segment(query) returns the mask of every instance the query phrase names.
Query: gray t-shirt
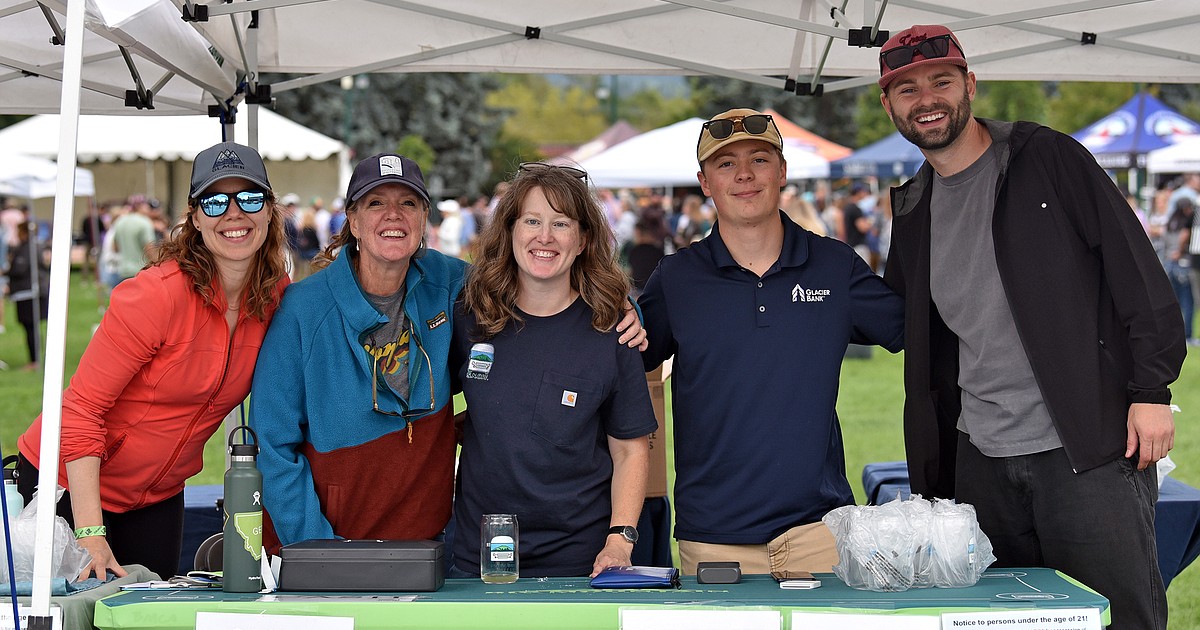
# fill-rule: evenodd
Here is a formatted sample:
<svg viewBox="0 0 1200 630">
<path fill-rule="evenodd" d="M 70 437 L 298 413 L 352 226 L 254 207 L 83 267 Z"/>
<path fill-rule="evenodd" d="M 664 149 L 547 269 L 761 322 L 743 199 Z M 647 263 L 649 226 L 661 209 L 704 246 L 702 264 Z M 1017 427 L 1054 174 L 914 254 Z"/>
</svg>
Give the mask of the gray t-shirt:
<svg viewBox="0 0 1200 630">
<path fill-rule="evenodd" d="M 1045 451 L 1062 446 L 1020 340 L 999 274 L 991 228 L 999 170 L 998 163 L 999 145 L 993 144 L 976 162 L 962 172 L 945 178 L 934 175 L 931 203 L 931 296 L 946 324 L 959 338 L 959 376 L 962 410 L 957 427 L 969 434 L 973 445 L 989 457 L 1015 456 Z"/>
<path fill-rule="evenodd" d="M 377 364 L 375 368 L 393 390 L 407 400 L 410 396 L 408 372 L 410 331 L 403 308 L 405 289 L 402 285 L 400 290 L 390 296 L 378 296 L 366 294 L 368 299 L 377 310 L 388 317 L 389 321 L 366 336 L 364 348 Z"/>
</svg>

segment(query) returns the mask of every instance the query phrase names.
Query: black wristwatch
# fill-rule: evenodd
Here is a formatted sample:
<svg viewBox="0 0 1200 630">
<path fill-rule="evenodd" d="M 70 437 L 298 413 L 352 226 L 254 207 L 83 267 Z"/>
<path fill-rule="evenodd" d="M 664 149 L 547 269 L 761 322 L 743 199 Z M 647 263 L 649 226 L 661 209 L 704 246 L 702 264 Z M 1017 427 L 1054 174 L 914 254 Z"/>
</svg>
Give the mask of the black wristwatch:
<svg viewBox="0 0 1200 630">
<path fill-rule="evenodd" d="M 637 529 L 634 526 L 616 526 L 609 528 L 608 535 L 619 534 L 627 541 L 632 544 L 636 544 L 639 537 Z"/>
</svg>

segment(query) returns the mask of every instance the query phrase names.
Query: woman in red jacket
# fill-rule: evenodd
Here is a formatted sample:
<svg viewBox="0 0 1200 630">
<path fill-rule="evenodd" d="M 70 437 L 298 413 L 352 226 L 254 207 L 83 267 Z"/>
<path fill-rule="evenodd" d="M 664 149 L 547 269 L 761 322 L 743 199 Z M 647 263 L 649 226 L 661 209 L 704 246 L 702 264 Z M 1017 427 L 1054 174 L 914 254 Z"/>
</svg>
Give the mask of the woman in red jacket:
<svg viewBox="0 0 1200 630">
<path fill-rule="evenodd" d="M 92 554 L 92 561 L 79 578 L 104 577 L 107 569 L 124 576 L 120 563 L 144 565 L 164 578 L 176 574 L 182 539 L 185 480 L 202 469 L 203 446 L 227 414 L 246 398 L 263 337 L 286 284 L 283 222 L 260 155 L 252 148 L 226 141 L 201 152 L 194 160 L 187 215 L 160 247 L 155 262 L 114 289 L 110 305 L 63 397 L 60 482 L 67 486 L 69 499 L 60 501 L 58 511 L 73 525 L 78 542 Z M 19 440 L 19 488 L 28 501 L 36 488 L 41 428 L 40 416 Z"/>
</svg>

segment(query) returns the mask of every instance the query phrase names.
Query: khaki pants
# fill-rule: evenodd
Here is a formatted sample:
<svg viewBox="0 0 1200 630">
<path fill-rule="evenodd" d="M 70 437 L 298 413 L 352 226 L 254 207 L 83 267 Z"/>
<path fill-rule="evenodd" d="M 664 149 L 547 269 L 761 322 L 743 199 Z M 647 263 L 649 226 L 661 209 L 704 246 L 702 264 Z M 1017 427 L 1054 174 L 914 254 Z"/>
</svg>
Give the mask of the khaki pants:
<svg viewBox="0 0 1200 630">
<path fill-rule="evenodd" d="M 706 543 L 682 540 L 678 541 L 682 570 L 685 575 L 695 575 L 698 562 L 711 561 L 738 561 L 743 574 L 769 574 L 773 571 L 786 570 L 791 571 L 830 572 L 839 559 L 834 538 L 824 523 L 818 522 L 792 528 L 766 544 L 736 545 Z"/>
</svg>

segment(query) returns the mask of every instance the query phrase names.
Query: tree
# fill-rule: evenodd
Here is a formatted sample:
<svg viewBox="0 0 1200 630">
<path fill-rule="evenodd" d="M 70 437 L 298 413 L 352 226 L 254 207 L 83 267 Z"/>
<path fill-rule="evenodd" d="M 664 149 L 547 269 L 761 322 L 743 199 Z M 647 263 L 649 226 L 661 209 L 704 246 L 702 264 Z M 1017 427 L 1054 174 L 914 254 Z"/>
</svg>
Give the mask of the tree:
<svg viewBox="0 0 1200 630">
<path fill-rule="evenodd" d="M 1163 102 L 1177 110 L 1183 115 L 1195 121 L 1200 122 L 1200 84 L 1164 84 L 1157 87 L 1159 91 L 1159 96 Z"/>
<path fill-rule="evenodd" d="M 624 98 L 620 99 L 619 116 L 637 129 L 648 130 L 659 128 L 697 115 L 695 104 L 689 97 L 666 97 L 656 90 L 648 89 L 641 89 Z"/>
<path fill-rule="evenodd" d="M 489 155 L 489 161 L 491 168 L 491 174 L 485 187 L 484 193 L 492 191 L 499 182 L 509 180 L 516 171 L 520 163 L 524 162 L 539 161 L 546 157 L 539 150 L 537 145 L 525 138 L 510 136 L 505 133 L 501 133 L 497 141 L 491 148 Z"/>
<path fill-rule="evenodd" d="M 739 107 L 748 107 L 759 110 L 773 109 L 793 122 L 821 136 L 838 143 L 852 146 L 857 142 L 855 127 L 855 103 L 862 88 L 827 93 L 819 97 L 801 96 L 782 90 L 782 80 L 780 88 L 773 88 L 727 78 L 703 76 L 689 78 L 692 89 L 692 100 L 700 117 L 707 118 L 726 110 Z"/>
<path fill-rule="evenodd" d="M 851 145 L 860 148 L 887 137 L 897 130 L 881 104 L 881 89 L 875 84 L 861 91 L 856 100 L 854 119 L 857 129 L 855 140 Z"/>
<path fill-rule="evenodd" d="M 396 153 L 407 157 L 413 160 L 421 168 L 423 173 L 431 171 L 435 166 L 436 158 L 436 154 L 424 139 L 419 136 L 412 134 L 407 134 L 398 141 L 395 149 Z"/>
<path fill-rule="evenodd" d="M 1048 126 L 1066 133 L 1073 133 L 1080 130 L 1103 117 L 1132 97 L 1135 91 L 1132 83 L 1067 82 L 1057 84 L 1057 94 L 1051 98 L 1048 104 Z"/>
<path fill-rule="evenodd" d="M 976 116 L 1008 121 L 1025 120 L 1045 123 L 1047 107 L 1046 84 L 1036 81 L 991 81 L 979 83 L 979 90 L 972 109 Z"/>
<path fill-rule="evenodd" d="M 608 126 L 603 110 L 593 91 L 577 84 L 560 87 L 553 84 L 543 75 L 507 75 L 497 79 L 503 86 L 486 96 L 488 106 L 508 114 L 503 125 L 504 135 L 513 138 L 523 138 L 537 145 L 560 144 L 582 144 L 600 133 Z"/>
<path fill-rule="evenodd" d="M 405 74 L 382 73 L 370 75 L 368 86 L 344 91 L 335 81 L 277 93 L 277 112 L 332 137 L 342 138 L 360 158 L 384 151 L 394 151 L 407 135 L 421 139 L 433 153 L 433 167 L 425 171 L 427 185 L 434 196 L 442 197 L 482 193 L 490 177 L 491 166 L 488 154 L 498 135 L 504 119 L 503 113 L 486 105 L 486 94 L 499 85 L 493 75 L 454 73 L 419 73 Z M 279 78 L 266 76 L 267 83 Z M 416 146 L 406 139 L 405 146 Z"/>
</svg>

